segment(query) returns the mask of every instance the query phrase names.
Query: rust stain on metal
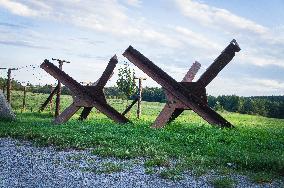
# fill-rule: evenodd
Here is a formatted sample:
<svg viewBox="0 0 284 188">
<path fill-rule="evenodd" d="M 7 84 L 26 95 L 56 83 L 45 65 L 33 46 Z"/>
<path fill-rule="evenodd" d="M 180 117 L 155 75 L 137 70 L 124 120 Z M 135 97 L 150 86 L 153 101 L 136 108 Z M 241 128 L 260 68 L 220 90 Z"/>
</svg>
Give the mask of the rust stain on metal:
<svg viewBox="0 0 284 188">
<path fill-rule="evenodd" d="M 231 42 L 215 60 L 209 68 L 202 75 L 197 82 L 191 82 L 200 67 L 197 63 L 193 65 L 184 79 L 185 82 L 178 82 L 157 66 L 151 61 L 138 51 L 131 46 L 128 47 L 128 48 L 123 54 L 126 58 L 154 80 L 162 86 L 165 91 L 167 99 L 167 103 L 156 120 L 152 126 L 154 128 L 160 128 L 165 126 L 168 122 L 172 121 L 181 114 L 184 110 L 191 109 L 209 123 L 213 125 L 217 125 L 223 127 L 233 127 L 233 125 L 212 109 L 207 104 L 206 90 L 205 88 L 217 75 L 233 58 L 235 56 L 235 52 L 239 52 L 240 48 L 235 40 L 232 40 Z"/>
<path fill-rule="evenodd" d="M 116 56 L 113 56 L 110 60 L 107 66 L 100 79 L 96 83 L 95 85 L 91 86 L 84 86 L 79 83 L 63 71 L 61 70 L 53 64 L 46 60 L 41 64 L 41 68 L 42 68 L 48 73 L 63 84 L 70 89 L 73 99 L 73 103 L 60 114 L 54 121 L 55 124 L 59 124 L 63 123 L 67 121 L 82 107 L 84 107 L 80 117 L 81 120 L 86 119 L 90 112 L 93 107 L 97 108 L 101 112 L 116 122 L 121 123 L 126 123 L 130 121 L 107 103 L 103 92 L 103 88 L 111 76 L 115 67 L 118 62 Z"/>
</svg>

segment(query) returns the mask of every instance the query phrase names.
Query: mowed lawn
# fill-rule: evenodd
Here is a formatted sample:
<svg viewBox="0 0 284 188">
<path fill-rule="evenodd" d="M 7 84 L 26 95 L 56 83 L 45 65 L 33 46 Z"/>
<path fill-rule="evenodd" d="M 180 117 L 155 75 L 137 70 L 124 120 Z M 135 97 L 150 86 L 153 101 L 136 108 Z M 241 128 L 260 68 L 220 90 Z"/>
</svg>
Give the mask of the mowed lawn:
<svg viewBox="0 0 284 188">
<path fill-rule="evenodd" d="M 129 116 L 132 122 L 128 124 L 119 124 L 115 123 L 94 109 L 88 119 L 84 122 L 78 121 L 79 113 L 74 116 L 70 121 L 62 125 L 53 125 L 51 122 L 53 118 L 48 109 L 41 113 L 37 112 L 40 105 L 48 95 L 28 93 L 27 103 L 28 105 L 26 112 L 21 113 L 22 95 L 18 92 L 14 92 L 13 101 L 12 105 L 17 112 L 17 121 L 13 122 L 6 122 L 0 121 L 0 137 L 11 137 L 33 141 L 37 145 L 43 146 L 50 145 L 54 145 L 59 149 L 74 148 L 78 149 L 93 148 L 93 154 L 105 157 L 131 158 L 140 157 L 145 157 L 146 161 L 145 166 L 150 173 L 155 173 L 155 167 L 160 166 L 165 168 L 160 174 L 164 178 L 177 179 L 182 178 L 182 173 L 190 170 L 197 175 L 201 175 L 213 169 L 216 172 L 220 174 L 237 173 L 248 175 L 256 182 L 268 182 L 274 179 L 283 179 L 284 173 L 284 120 L 261 117 L 262 116 L 245 115 L 234 113 L 222 112 L 221 114 L 236 127 L 232 129 L 223 129 L 210 125 L 191 111 L 186 111 L 178 118 L 164 129 L 154 129 L 148 128 L 158 115 L 164 104 L 158 103 L 143 102 L 143 114 L 141 120 L 135 118 L 136 105 L 132 110 Z M 126 101 L 111 99 L 108 101 L 117 109 L 121 112 L 125 109 Z M 62 110 L 71 102 L 71 96 L 62 96 Z"/>
</svg>

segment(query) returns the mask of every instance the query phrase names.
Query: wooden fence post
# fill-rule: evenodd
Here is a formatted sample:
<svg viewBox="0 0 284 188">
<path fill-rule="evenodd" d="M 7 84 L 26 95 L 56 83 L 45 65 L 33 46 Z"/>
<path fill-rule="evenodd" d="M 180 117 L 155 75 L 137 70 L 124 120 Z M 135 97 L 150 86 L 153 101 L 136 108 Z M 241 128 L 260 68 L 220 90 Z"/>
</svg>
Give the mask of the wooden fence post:
<svg viewBox="0 0 284 188">
<path fill-rule="evenodd" d="M 135 78 L 133 79 L 138 79 L 138 99 L 137 114 L 137 118 L 140 119 L 141 115 L 141 109 L 142 95 L 142 80 L 146 80 L 146 78 L 139 77 L 141 78 Z"/>
<path fill-rule="evenodd" d="M 60 113 L 60 104 L 61 90 L 61 83 L 62 82 L 58 81 L 58 86 L 56 100 L 55 113 L 55 117 L 57 117 Z M 62 67 L 63 63 L 59 61 L 59 69 L 62 70 Z"/>
<path fill-rule="evenodd" d="M 23 102 L 22 111 L 25 111 L 26 109 L 26 92 L 27 86 L 24 86 L 24 91 L 23 89 L 24 93 L 23 98 Z"/>
<path fill-rule="evenodd" d="M 7 85 L 6 83 L 7 87 L 7 93 L 6 91 L 7 95 L 7 100 L 9 104 L 11 101 L 11 70 L 9 67 L 7 74 Z"/>
<path fill-rule="evenodd" d="M 58 79 L 58 86 L 56 99 L 55 110 L 55 117 L 59 116 L 60 112 L 60 105 L 61 89 L 61 83 Z M 58 62 L 59 64 L 59 69 L 62 70 L 63 64 L 64 63 L 70 63 L 69 61 L 63 60 L 52 58 L 52 60 L 54 60 Z"/>
<path fill-rule="evenodd" d="M 16 68 L 9 68 L 7 74 L 7 85 L 6 83 L 7 87 L 7 99 L 8 103 L 11 103 L 11 86 L 12 88 L 11 83 L 11 71 L 14 70 L 19 70 Z"/>
<path fill-rule="evenodd" d="M 53 98 L 51 98 L 50 101 L 50 112 L 52 112 L 53 104 Z M 52 94 L 53 90 L 53 86 L 51 83 L 50 88 L 50 96 Z"/>
</svg>

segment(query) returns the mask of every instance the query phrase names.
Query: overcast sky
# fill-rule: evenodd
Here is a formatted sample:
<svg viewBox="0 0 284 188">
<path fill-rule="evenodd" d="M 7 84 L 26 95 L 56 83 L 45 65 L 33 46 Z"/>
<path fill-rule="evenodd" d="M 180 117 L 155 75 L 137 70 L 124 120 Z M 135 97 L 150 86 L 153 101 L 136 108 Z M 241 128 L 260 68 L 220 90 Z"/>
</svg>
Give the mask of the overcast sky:
<svg viewBox="0 0 284 188">
<path fill-rule="evenodd" d="M 241 0 L 206 0 L 200 1 L 192 0 L 72 0 L 0 0 L 0 67 L 20 67 L 30 65 L 40 65 L 44 59 L 59 58 L 69 60 L 71 64 L 64 64 L 64 70 L 75 79 L 79 81 L 97 81 L 111 57 L 115 54 L 119 56 L 120 67 L 126 59 L 121 55 L 130 44 L 177 80 L 181 80 L 196 59 L 203 65 L 196 78 L 200 76 L 234 37 L 242 49 L 217 77 L 207 88 L 208 94 L 212 95 L 233 94 L 245 96 L 258 95 L 284 95 L 284 0 L 257 0 L 253 1 Z M 13 72 L 14 78 L 23 82 L 31 82 L 35 84 L 55 83 L 54 79 L 39 68 L 33 69 L 29 67 Z M 158 86 L 153 80 L 149 79 L 142 84 L 149 86 Z M 115 85 L 116 75 L 110 81 L 107 85 Z M 0 69 L 0 76 L 6 76 L 6 72 Z M 136 76 L 143 76 L 142 72 L 137 70 Z"/>
</svg>

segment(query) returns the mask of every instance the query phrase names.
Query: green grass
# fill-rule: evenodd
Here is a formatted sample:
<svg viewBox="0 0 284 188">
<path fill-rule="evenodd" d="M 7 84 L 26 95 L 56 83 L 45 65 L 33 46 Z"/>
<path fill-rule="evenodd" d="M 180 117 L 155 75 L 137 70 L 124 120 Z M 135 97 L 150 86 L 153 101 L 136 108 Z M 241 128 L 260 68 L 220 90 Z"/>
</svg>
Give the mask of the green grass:
<svg viewBox="0 0 284 188">
<path fill-rule="evenodd" d="M 180 170 L 176 168 L 167 168 L 169 169 L 165 169 L 160 172 L 160 177 L 165 178 L 163 179 L 167 179 L 174 180 L 174 181 L 183 179 L 183 175 L 182 177 Z"/>
<path fill-rule="evenodd" d="M 145 173 L 150 175 L 151 174 L 155 174 L 155 170 L 154 169 L 150 167 L 151 168 L 146 167 L 148 168 L 145 168 Z"/>
<path fill-rule="evenodd" d="M 212 187 L 219 188 L 233 188 L 235 184 L 235 181 L 229 178 L 225 177 L 226 178 L 217 178 L 210 181 L 210 183 L 214 186 Z"/>
<path fill-rule="evenodd" d="M 227 119 L 235 125 L 235 129 L 222 129 L 208 124 L 194 113 L 187 111 L 164 129 L 155 130 L 149 127 L 159 113 L 163 106 L 161 103 L 153 103 L 143 102 L 143 114 L 141 120 L 135 119 L 135 109 L 131 110 L 130 118 L 133 123 L 125 124 L 119 124 L 115 123 L 102 114 L 93 109 L 88 120 L 83 122 L 77 120 L 79 112 L 68 122 L 59 126 L 55 126 L 51 123 L 52 119 L 52 114 L 48 111 L 41 113 L 25 111 L 21 114 L 21 97 L 13 97 L 13 105 L 17 112 L 17 121 L 13 122 L 0 121 L 0 137 L 11 137 L 28 140 L 32 140 L 36 144 L 40 146 L 53 145 L 59 149 L 72 148 L 79 149 L 90 148 L 94 148 L 93 153 L 104 157 L 128 158 L 143 157 L 147 158 L 145 164 L 146 168 L 151 168 L 151 166 L 162 166 L 166 168 L 160 175 L 172 179 L 176 179 L 170 177 L 179 177 L 182 173 L 190 170 L 194 172 L 197 176 L 205 173 L 211 169 L 216 169 L 221 172 L 221 171 L 256 174 L 259 179 L 267 177 L 279 178 L 284 176 L 284 120 L 248 115 L 243 115 L 235 113 L 220 113 Z M 37 109 L 47 96 L 40 94 L 28 94 L 28 103 L 33 109 Z M 121 112 L 124 110 L 126 103 L 119 100 L 110 100 L 110 103 Z M 62 96 L 62 110 L 71 103 L 71 96 Z M 173 160 L 177 162 L 174 165 L 169 163 Z M 233 164 L 233 167 L 226 164 Z"/>
<path fill-rule="evenodd" d="M 81 169 L 81 171 L 86 172 L 90 172 L 98 174 L 109 174 L 119 172 L 123 170 L 123 165 L 121 164 L 114 163 L 110 162 L 107 162 L 100 164 L 100 166 L 92 167 L 83 167 L 78 169 Z"/>
<path fill-rule="evenodd" d="M 271 183 L 277 176 L 277 175 L 273 173 L 259 172 L 250 173 L 252 172 L 248 173 L 248 175 L 253 182 L 261 184 L 262 183 Z"/>
<path fill-rule="evenodd" d="M 158 156 L 154 157 L 146 161 L 144 164 L 145 167 L 156 167 L 154 166 L 161 167 L 169 167 L 170 165 L 169 159 L 165 158 L 167 157 L 161 156 Z"/>
</svg>

